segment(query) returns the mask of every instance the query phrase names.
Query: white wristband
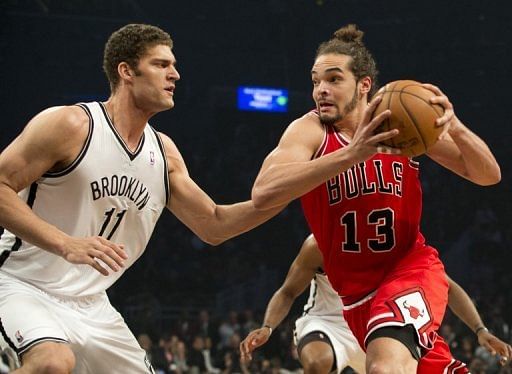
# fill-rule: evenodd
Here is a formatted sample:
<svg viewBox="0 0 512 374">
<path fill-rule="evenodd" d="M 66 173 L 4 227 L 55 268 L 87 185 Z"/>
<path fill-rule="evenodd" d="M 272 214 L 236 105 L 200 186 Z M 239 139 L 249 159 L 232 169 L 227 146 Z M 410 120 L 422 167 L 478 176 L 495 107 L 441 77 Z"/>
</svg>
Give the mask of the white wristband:
<svg viewBox="0 0 512 374">
<path fill-rule="evenodd" d="M 266 324 L 262 326 L 265 328 L 268 328 L 269 330 L 269 335 L 271 335 L 273 331 L 272 327 Z"/>
<path fill-rule="evenodd" d="M 475 331 L 475 333 L 478 337 L 479 332 L 482 331 L 488 332 L 489 331 L 488 328 L 485 327 L 485 326 L 482 326 L 478 327 Z"/>
</svg>

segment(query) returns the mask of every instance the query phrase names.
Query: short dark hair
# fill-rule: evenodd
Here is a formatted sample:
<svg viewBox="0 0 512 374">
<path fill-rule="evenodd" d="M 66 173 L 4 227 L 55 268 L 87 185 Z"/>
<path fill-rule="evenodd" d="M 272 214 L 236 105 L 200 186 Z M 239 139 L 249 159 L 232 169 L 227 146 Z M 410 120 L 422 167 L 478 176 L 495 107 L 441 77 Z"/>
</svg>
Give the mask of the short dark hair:
<svg viewBox="0 0 512 374">
<path fill-rule="evenodd" d="M 371 98 L 377 89 L 377 80 L 378 72 L 375 60 L 362 41 L 365 32 L 359 30 L 355 24 L 350 24 L 337 30 L 333 35 L 331 39 L 325 42 L 321 43 L 317 50 L 315 59 L 322 55 L 329 54 L 340 54 L 352 57 L 352 60 L 349 66 L 357 81 L 366 76 L 370 77 L 372 81 L 372 86 L 367 97 Z"/>
<path fill-rule="evenodd" d="M 110 84 L 112 92 L 116 91 L 120 78 L 117 71 L 119 63 L 126 62 L 131 68 L 136 69 L 140 58 L 145 54 L 148 49 L 156 45 L 168 45 L 172 50 L 173 42 L 169 34 L 155 26 L 144 24 L 128 24 L 111 34 L 105 46 L 103 62 L 103 69 Z"/>
</svg>

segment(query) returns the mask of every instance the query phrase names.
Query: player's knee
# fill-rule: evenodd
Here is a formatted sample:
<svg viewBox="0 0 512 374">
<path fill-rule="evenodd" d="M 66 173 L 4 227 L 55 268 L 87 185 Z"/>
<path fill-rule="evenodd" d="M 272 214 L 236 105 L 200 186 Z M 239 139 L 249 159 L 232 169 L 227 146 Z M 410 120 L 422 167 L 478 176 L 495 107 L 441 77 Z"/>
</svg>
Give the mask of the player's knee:
<svg viewBox="0 0 512 374">
<path fill-rule="evenodd" d="M 398 368 L 391 367 L 391 365 L 387 365 L 387 363 L 383 362 L 372 362 L 367 365 L 367 370 L 366 370 L 368 374 L 389 374 L 393 373 L 395 369 L 398 370 Z M 395 371 L 395 373 L 399 374 L 399 371 Z"/>
<path fill-rule="evenodd" d="M 386 358 L 384 359 L 380 359 L 370 360 L 367 364 L 366 372 L 369 374 L 403 374 L 416 373 L 416 367 L 395 361 L 391 359 Z"/>
<path fill-rule="evenodd" d="M 72 360 L 68 360 L 60 358 L 55 358 L 40 364 L 38 367 L 37 373 L 46 374 L 70 374 L 74 367 L 74 357 Z"/>
<path fill-rule="evenodd" d="M 333 358 L 326 355 L 303 355 L 301 358 L 301 363 L 304 369 L 304 374 L 325 374 L 330 373 L 333 365 Z"/>
</svg>

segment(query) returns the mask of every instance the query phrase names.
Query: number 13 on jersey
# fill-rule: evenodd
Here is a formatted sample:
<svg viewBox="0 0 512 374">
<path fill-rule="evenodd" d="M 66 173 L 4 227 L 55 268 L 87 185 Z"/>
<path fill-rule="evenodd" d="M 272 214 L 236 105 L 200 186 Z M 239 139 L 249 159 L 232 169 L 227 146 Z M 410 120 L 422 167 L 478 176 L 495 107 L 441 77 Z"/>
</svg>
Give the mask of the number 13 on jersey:
<svg viewBox="0 0 512 374">
<path fill-rule="evenodd" d="M 345 240 L 342 244 L 341 250 L 345 252 L 357 253 L 361 252 L 361 242 L 367 240 L 367 247 L 373 252 L 387 252 L 392 250 L 395 246 L 394 210 L 388 208 L 377 210 L 371 211 L 367 216 L 363 224 L 374 228 L 372 236 L 365 238 L 362 232 L 367 230 L 358 230 L 358 211 L 347 211 L 340 219 L 340 224 L 345 228 Z"/>
</svg>

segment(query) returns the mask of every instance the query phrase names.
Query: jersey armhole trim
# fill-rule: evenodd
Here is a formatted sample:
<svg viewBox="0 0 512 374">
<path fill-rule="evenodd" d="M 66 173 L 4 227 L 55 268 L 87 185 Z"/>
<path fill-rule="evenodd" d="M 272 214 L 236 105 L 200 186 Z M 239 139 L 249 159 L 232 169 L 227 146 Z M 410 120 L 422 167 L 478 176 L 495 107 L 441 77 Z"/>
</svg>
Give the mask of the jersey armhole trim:
<svg viewBox="0 0 512 374">
<path fill-rule="evenodd" d="M 22 239 L 17 236 L 15 236 L 14 242 L 10 250 L 4 250 L 0 255 L 0 268 L 9 257 L 11 253 L 19 250 L 22 245 Z M 30 188 L 27 200 L 27 205 L 32 209 L 34 203 L 36 198 L 38 186 L 37 182 L 33 182 L 30 187 Z"/>
<path fill-rule="evenodd" d="M 317 158 L 323 155 L 327 146 L 328 140 L 328 138 L 327 133 L 328 133 L 327 129 L 325 125 L 322 125 L 324 132 L 323 138 L 321 143 L 317 150 L 314 154 L 312 158 L 312 160 Z"/>
<path fill-rule="evenodd" d="M 311 304 L 308 305 L 308 303 L 304 306 L 304 310 L 302 314 L 302 317 L 308 315 L 310 311 L 310 310 L 314 308 L 316 304 L 317 298 L 318 287 L 316 279 L 316 274 L 312 280 L 311 279 L 310 286 L 310 292 Z"/>
<path fill-rule="evenodd" d="M 7 334 L 3 325 L 1 318 L 0 319 L 0 332 L 4 340 L 12 350 L 18 354 L 18 350 L 12 341 Z"/>
<path fill-rule="evenodd" d="M 47 172 L 43 174 L 43 177 L 50 178 L 54 178 L 63 176 L 70 173 L 77 167 L 84 157 L 89 147 L 92 137 L 94 125 L 93 127 L 93 120 L 92 115 L 89 109 L 86 105 L 82 104 L 75 104 L 84 110 L 87 115 L 89 119 L 89 129 L 87 137 L 81 150 L 76 159 L 68 166 L 62 170 L 57 172 Z"/>
<path fill-rule="evenodd" d="M 409 158 L 408 161 L 409 166 L 414 169 L 417 170 L 419 170 L 420 163 L 417 161 L 411 158 Z"/>
<path fill-rule="evenodd" d="M 41 343 L 48 341 L 51 341 L 61 343 L 70 343 L 66 340 L 61 338 L 53 337 L 43 337 L 34 340 L 26 345 L 16 350 L 16 352 L 19 356 L 35 345 Z"/>
<path fill-rule="evenodd" d="M 160 136 L 156 130 L 152 127 L 150 126 L 151 130 L 153 131 L 155 135 L 162 155 L 164 163 L 164 181 L 166 194 L 166 198 L 165 205 L 167 206 L 170 199 L 170 194 L 169 177 L 167 160 L 164 148 L 163 143 Z"/>
</svg>

